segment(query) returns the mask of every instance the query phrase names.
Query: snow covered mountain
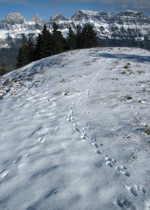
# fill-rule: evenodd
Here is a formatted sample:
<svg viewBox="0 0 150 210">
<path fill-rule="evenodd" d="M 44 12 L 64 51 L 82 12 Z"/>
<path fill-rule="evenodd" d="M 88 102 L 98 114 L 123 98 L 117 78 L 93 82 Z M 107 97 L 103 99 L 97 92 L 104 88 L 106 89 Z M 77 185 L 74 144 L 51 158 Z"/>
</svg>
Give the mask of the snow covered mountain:
<svg viewBox="0 0 150 210">
<path fill-rule="evenodd" d="M 61 30 L 64 36 L 66 36 L 70 25 L 74 30 L 78 23 L 82 28 L 86 24 L 91 23 L 96 31 L 97 31 L 100 43 L 103 46 L 109 45 L 113 46 L 118 45 L 123 46 L 123 45 L 144 47 L 145 48 L 150 48 L 150 42 L 149 44 L 150 36 L 150 18 L 145 16 L 144 13 L 140 12 L 130 11 L 126 11 L 118 13 L 98 12 L 81 10 L 75 14 L 75 15 L 68 19 L 63 16 L 59 14 L 52 16 L 49 21 L 45 22 L 50 31 L 54 21 L 59 24 Z M 0 22 L 0 47 L 6 46 L 8 38 L 14 42 L 15 40 L 20 38 L 22 33 L 24 33 L 28 36 L 37 36 L 37 35 L 43 27 L 44 21 L 37 15 L 33 17 L 32 21 L 28 21 L 19 13 L 13 13 L 7 15 L 5 19 Z M 8 46 L 10 48 L 10 42 Z"/>
<path fill-rule="evenodd" d="M 149 108 L 150 102 L 150 73 L 149 69 L 150 57 L 150 52 L 145 50 L 129 48 L 95 48 L 91 49 L 71 51 L 40 60 L 0 77 L 0 155 L 0 209 L 23 210 L 44 210 L 49 209 L 54 210 L 58 209 L 65 210 L 121 210 L 150 210 L 150 169 L 149 165 L 150 159 L 150 126 L 149 122 L 150 116 Z"/>
</svg>

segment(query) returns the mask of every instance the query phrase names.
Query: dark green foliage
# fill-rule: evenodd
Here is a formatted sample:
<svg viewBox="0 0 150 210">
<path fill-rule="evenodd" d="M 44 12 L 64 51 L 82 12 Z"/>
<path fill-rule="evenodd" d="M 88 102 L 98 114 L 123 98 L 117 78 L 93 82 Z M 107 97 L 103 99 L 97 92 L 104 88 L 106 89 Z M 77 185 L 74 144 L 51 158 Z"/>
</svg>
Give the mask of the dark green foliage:
<svg viewBox="0 0 150 210">
<path fill-rule="evenodd" d="M 64 50 L 64 39 L 61 32 L 59 31 L 58 30 L 58 26 L 55 22 L 53 25 L 52 40 L 53 46 L 52 44 L 53 54 L 57 54 L 63 52 Z"/>
<path fill-rule="evenodd" d="M 18 54 L 16 67 L 19 68 L 31 62 L 31 60 L 29 50 L 29 42 L 25 36 L 23 34 L 22 37 L 22 45 L 19 51 L 19 54 Z"/>
<path fill-rule="evenodd" d="M 67 40 L 68 48 L 69 50 L 73 50 L 77 48 L 77 37 L 75 33 L 73 31 L 71 27 L 69 27 L 69 30 Z"/>
<path fill-rule="evenodd" d="M 92 26 L 93 25 L 88 24 L 90 25 L 85 25 L 85 26 L 80 34 L 79 38 L 80 38 L 78 42 L 80 42 L 80 48 L 89 48 L 96 47 L 100 44 L 98 44 L 97 35 Z"/>
<path fill-rule="evenodd" d="M 29 51 L 30 61 L 31 62 L 35 60 L 35 47 L 30 37 L 29 40 L 29 44 L 28 42 L 29 47 Z"/>
<path fill-rule="evenodd" d="M 52 55 L 52 37 L 50 33 L 47 29 L 46 25 L 44 23 L 44 26 L 41 34 L 39 34 L 39 37 L 38 35 L 35 51 L 35 60 L 38 60 L 45 57 Z"/>
<path fill-rule="evenodd" d="M 53 55 L 60 53 L 64 51 L 77 49 L 94 47 L 98 46 L 97 37 L 96 38 L 96 33 L 91 25 L 85 25 L 84 29 L 81 31 L 79 24 L 76 29 L 76 33 L 75 34 L 70 26 L 67 39 L 65 39 L 62 35 L 62 34 L 58 29 L 58 25 L 54 22 L 53 26 L 53 30 L 51 34 L 45 25 L 47 24 L 44 24 L 43 29 L 41 33 L 37 38 L 35 47 L 31 39 L 27 40 L 25 36 L 23 34 L 22 39 L 22 45 L 19 51 L 19 53 L 17 59 L 17 66 L 18 68 L 23 66 L 33 61 L 37 60 Z"/>
<path fill-rule="evenodd" d="M 0 76 L 1 76 L 7 73 L 7 71 L 5 66 L 4 63 L 0 69 Z"/>
<path fill-rule="evenodd" d="M 82 36 L 82 41 L 81 48 L 88 48 L 88 28 L 86 24 L 84 28 L 83 27 Z"/>
<path fill-rule="evenodd" d="M 44 51 L 43 46 L 43 41 L 42 36 L 40 33 L 39 36 L 38 35 L 35 49 L 35 60 L 38 60 L 44 57 L 43 52 Z"/>
<path fill-rule="evenodd" d="M 97 32 L 95 31 L 94 30 L 92 26 L 93 25 L 88 25 L 87 30 L 87 40 L 88 40 L 87 44 L 87 48 L 96 47 L 100 44 L 98 44 L 97 36 Z"/>
<path fill-rule="evenodd" d="M 79 25 L 77 25 L 76 30 L 76 44 L 78 49 L 80 49 L 82 46 L 82 34 L 81 29 Z"/>
</svg>

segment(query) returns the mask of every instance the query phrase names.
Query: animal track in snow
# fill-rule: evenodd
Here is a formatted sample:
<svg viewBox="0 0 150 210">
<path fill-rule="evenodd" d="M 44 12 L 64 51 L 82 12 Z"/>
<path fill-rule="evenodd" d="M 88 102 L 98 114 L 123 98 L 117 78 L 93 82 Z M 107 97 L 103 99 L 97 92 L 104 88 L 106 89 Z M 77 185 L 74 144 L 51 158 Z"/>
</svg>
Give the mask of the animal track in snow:
<svg viewBox="0 0 150 210">
<path fill-rule="evenodd" d="M 118 166 L 120 167 L 116 167 L 117 171 L 118 171 L 123 174 L 127 176 L 128 178 L 130 175 L 130 173 L 128 172 L 126 167 L 124 166 Z"/>
<path fill-rule="evenodd" d="M 102 142 L 99 143 L 100 138 L 98 141 L 97 139 L 92 137 L 88 131 L 88 130 L 92 130 L 91 129 L 86 122 L 87 127 L 84 125 L 80 126 L 81 122 L 76 120 L 76 113 L 78 114 L 78 110 L 79 108 L 79 112 L 82 107 L 82 112 L 84 116 L 89 113 L 87 109 L 88 102 L 89 98 L 94 92 L 95 85 L 99 85 L 98 82 L 97 77 L 101 76 L 98 74 L 92 81 L 88 89 L 81 94 L 79 99 L 69 107 L 69 112 L 67 118 L 66 116 L 67 121 L 71 122 L 74 131 L 78 132 L 80 136 L 81 140 L 82 139 L 90 140 L 89 141 L 92 146 L 93 150 L 99 155 L 104 158 L 104 162 L 113 170 L 116 170 L 116 172 L 121 174 L 122 176 L 126 176 L 128 179 L 131 175 L 127 167 L 122 165 L 121 165 L 106 152 L 106 154 L 100 149 L 104 146 Z M 132 195 L 136 198 L 140 193 L 141 195 L 146 197 L 146 191 L 144 187 L 138 187 L 136 184 L 132 186 L 123 185 L 129 192 Z M 129 209 L 136 210 L 136 208 L 134 204 L 129 200 L 125 198 L 121 198 L 117 199 L 117 205 L 122 209 Z M 150 210 L 150 201 L 149 204 L 144 197 L 144 202 L 147 202 L 147 204 L 145 204 L 149 207 L 145 210 Z"/>
<path fill-rule="evenodd" d="M 18 162 L 22 159 L 22 156 L 20 156 L 11 163 L 15 163 L 14 164 Z"/>
<path fill-rule="evenodd" d="M 102 154 L 100 150 L 101 149 L 94 148 L 94 150 L 97 154 L 101 155 Z"/>
<path fill-rule="evenodd" d="M 87 136 L 86 135 L 84 132 L 82 132 L 80 137 L 82 137 L 80 138 L 85 140 Z"/>
<path fill-rule="evenodd" d="M 124 209 L 129 209 L 136 210 L 136 206 L 135 208 L 134 204 L 132 204 L 132 202 L 125 198 L 126 199 L 122 198 L 117 200 L 117 204 L 120 208 L 126 210 Z"/>
<path fill-rule="evenodd" d="M 124 183 L 124 184 L 126 188 L 132 195 L 137 196 L 139 195 L 137 194 L 142 194 L 144 197 L 146 195 L 146 191 L 144 187 L 142 186 L 132 185 L 134 186 L 128 186 L 128 185 Z"/>
<path fill-rule="evenodd" d="M 39 137 L 38 140 L 38 142 L 43 143 L 47 142 L 46 141 L 46 138 L 44 137 Z"/>
<path fill-rule="evenodd" d="M 111 167 L 114 167 L 116 162 L 115 160 L 110 157 L 106 155 L 105 156 L 105 160 L 107 165 Z"/>
<path fill-rule="evenodd" d="M 0 171 L 0 177 L 3 178 L 4 178 L 8 175 L 9 171 L 7 170 L 4 170 Z"/>
</svg>

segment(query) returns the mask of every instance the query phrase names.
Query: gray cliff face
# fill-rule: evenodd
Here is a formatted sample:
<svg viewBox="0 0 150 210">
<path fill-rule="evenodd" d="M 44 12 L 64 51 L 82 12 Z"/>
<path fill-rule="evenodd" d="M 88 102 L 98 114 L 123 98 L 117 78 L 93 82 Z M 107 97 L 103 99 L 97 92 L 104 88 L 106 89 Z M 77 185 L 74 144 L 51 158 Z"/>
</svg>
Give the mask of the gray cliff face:
<svg viewBox="0 0 150 210">
<path fill-rule="evenodd" d="M 13 40 L 20 38 L 22 33 L 23 33 L 27 36 L 31 35 L 36 36 L 39 34 L 44 24 L 45 23 L 50 31 L 52 30 L 52 26 L 55 21 L 59 26 L 60 31 L 61 31 L 65 37 L 67 35 L 67 31 L 70 26 L 75 30 L 78 23 L 82 29 L 86 24 L 92 24 L 97 33 L 101 45 L 112 45 L 112 46 L 125 44 L 126 45 L 136 46 L 137 41 L 138 42 L 138 46 L 143 47 L 143 41 L 149 41 L 150 37 L 150 18 L 146 16 L 142 12 L 126 11 L 118 13 L 101 12 L 97 12 L 81 10 L 69 19 L 67 19 L 63 16 L 59 14 L 52 16 L 49 21 L 45 22 L 36 14 L 32 19 L 32 21 L 28 21 L 19 13 L 14 13 L 8 14 L 4 20 L 0 21 L 0 29 L 3 33 L 2 32 L 3 36 L 0 35 L 0 47 L 4 47 L 3 46 L 5 42 L 6 45 L 8 36 Z"/>
</svg>

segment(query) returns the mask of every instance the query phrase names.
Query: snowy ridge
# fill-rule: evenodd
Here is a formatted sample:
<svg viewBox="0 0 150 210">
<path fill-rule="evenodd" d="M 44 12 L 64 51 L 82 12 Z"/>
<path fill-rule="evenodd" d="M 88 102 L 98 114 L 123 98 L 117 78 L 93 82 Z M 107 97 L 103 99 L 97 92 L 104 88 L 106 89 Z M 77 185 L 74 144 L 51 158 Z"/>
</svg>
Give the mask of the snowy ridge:
<svg viewBox="0 0 150 210">
<path fill-rule="evenodd" d="M 1 91 L 0 108 L 0 131 L 0 151 L 1 155 L 0 166 L 0 208 L 5 209 L 29 209 L 43 210 L 48 209 L 95 210 L 99 209 L 114 210 L 120 209 L 145 210 L 150 210 L 150 176 L 149 163 L 150 159 L 149 152 L 150 145 L 149 138 L 150 132 L 149 117 L 149 107 L 150 103 L 149 94 L 150 88 L 149 73 L 150 52 L 145 50 L 125 48 L 98 48 L 94 49 L 72 51 L 40 60 L 8 74 L 0 78 Z"/>
<path fill-rule="evenodd" d="M 119 13 L 99 12 L 88 11 L 84 10 L 80 10 L 74 15 L 70 18 L 66 19 L 63 15 L 59 14 L 52 16 L 49 21 L 44 22 L 37 14 L 33 17 L 32 21 L 25 20 L 25 18 L 19 13 L 14 13 L 8 14 L 4 20 L 0 21 L 0 48 L 4 47 L 4 44 L 8 42 L 7 39 L 12 37 L 12 44 L 17 40 L 15 39 L 20 39 L 23 32 L 29 37 L 34 36 L 36 37 L 43 27 L 43 24 L 46 23 L 47 27 L 51 32 L 54 21 L 59 25 L 59 28 L 65 37 L 66 36 L 70 25 L 75 31 L 75 29 L 78 23 L 82 29 L 86 24 L 92 24 L 94 28 L 97 32 L 99 38 L 101 42 L 99 43 L 102 45 L 109 46 L 107 45 L 113 46 L 117 45 L 121 46 L 125 45 L 130 46 L 135 46 L 144 48 L 149 47 L 148 43 L 150 39 L 150 18 L 146 16 L 142 12 L 128 11 L 124 11 Z M 142 42 L 145 41 L 145 43 Z"/>
</svg>

